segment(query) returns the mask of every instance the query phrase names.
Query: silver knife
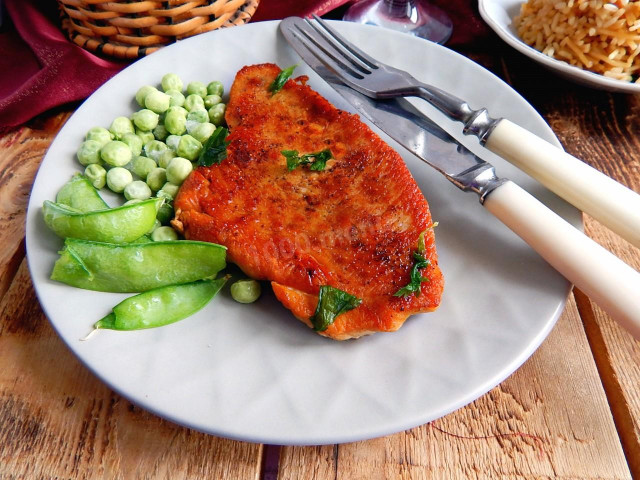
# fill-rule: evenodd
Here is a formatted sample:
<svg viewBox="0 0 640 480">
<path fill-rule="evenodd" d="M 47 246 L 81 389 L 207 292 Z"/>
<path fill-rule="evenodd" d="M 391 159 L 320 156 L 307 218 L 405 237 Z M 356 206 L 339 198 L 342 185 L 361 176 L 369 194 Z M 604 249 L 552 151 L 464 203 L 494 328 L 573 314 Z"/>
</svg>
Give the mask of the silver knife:
<svg viewBox="0 0 640 480">
<path fill-rule="evenodd" d="M 365 96 L 345 85 L 318 61 L 300 40 L 294 25 L 303 19 L 293 17 L 280 21 L 280 31 L 292 47 L 313 70 L 365 117 L 389 136 L 420 159 L 441 173 L 461 190 L 476 192 L 483 206 L 524 240 L 552 266 L 606 311 L 636 338 L 640 340 L 640 274 L 575 228 L 512 181 L 498 177 L 493 166 L 475 155 L 421 113 L 406 100 L 401 98 L 378 101 Z"/>
</svg>

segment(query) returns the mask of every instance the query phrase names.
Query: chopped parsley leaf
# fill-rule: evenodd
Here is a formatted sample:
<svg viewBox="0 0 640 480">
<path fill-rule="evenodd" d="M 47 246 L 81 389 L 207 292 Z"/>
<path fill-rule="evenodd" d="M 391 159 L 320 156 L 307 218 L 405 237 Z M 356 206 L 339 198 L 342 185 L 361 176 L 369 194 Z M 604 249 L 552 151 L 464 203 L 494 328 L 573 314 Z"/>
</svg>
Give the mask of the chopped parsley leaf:
<svg viewBox="0 0 640 480">
<path fill-rule="evenodd" d="M 205 143 L 198 159 L 197 165 L 202 166 L 210 166 L 214 164 L 220 164 L 227 156 L 227 147 L 230 142 L 226 140 L 229 131 L 224 127 L 218 127 Z"/>
<path fill-rule="evenodd" d="M 281 151 L 282 155 L 286 158 L 288 171 L 291 171 L 300 166 L 309 165 L 310 170 L 317 171 L 323 171 L 326 166 L 326 162 L 333 157 L 331 152 L 328 148 L 322 151 L 300 155 L 297 150 L 285 150 Z"/>
<path fill-rule="evenodd" d="M 284 86 L 287 81 L 292 75 L 294 70 L 298 65 L 297 64 L 289 67 L 281 71 L 276 78 L 269 87 L 269 91 L 275 94 L 281 90 Z"/>
<path fill-rule="evenodd" d="M 355 308 L 361 304 L 362 300 L 348 293 L 336 288 L 327 285 L 320 287 L 318 302 L 316 310 L 314 314 L 310 319 L 315 331 L 324 331 L 334 322 L 336 317 L 341 314 Z"/>
<path fill-rule="evenodd" d="M 419 235 L 417 249 L 413 254 L 414 262 L 410 275 L 410 282 L 395 293 L 394 296 L 399 297 L 405 297 L 410 296 L 412 293 L 419 297 L 421 292 L 421 283 L 429 280 L 429 278 L 421 276 L 420 269 L 430 266 L 430 261 L 425 258 L 424 254 L 426 250 L 425 239 L 424 239 L 426 231 Z M 437 226 L 435 222 L 430 228 Z"/>
</svg>

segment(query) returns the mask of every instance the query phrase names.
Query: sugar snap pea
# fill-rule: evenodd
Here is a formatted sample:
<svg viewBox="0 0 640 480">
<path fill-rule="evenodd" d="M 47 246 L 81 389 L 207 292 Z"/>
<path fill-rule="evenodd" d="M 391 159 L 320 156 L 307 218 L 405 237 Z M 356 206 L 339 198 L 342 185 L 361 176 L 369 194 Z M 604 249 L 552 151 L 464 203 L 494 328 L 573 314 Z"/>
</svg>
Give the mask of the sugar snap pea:
<svg viewBox="0 0 640 480">
<path fill-rule="evenodd" d="M 78 174 L 72 177 L 61 189 L 56 196 L 56 202 L 70 207 L 84 213 L 97 210 L 108 209 L 109 207 L 96 190 L 90 180 L 82 175 Z"/>
<path fill-rule="evenodd" d="M 183 319 L 195 313 L 205 306 L 220 290 L 227 281 L 227 277 L 218 279 L 198 281 L 191 283 L 161 287 L 130 297 L 113 307 L 112 312 L 94 324 L 94 328 L 99 329 L 128 330 L 137 330 L 163 326 Z"/>
<path fill-rule="evenodd" d="M 184 240 L 120 245 L 67 238 L 60 257 L 55 263 L 51 279 L 76 287 L 90 290 L 127 293 L 134 292 L 142 292 L 163 286 L 180 284 L 213 277 L 226 266 L 226 248 L 217 244 Z"/>
<path fill-rule="evenodd" d="M 141 202 L 111 209 L 105 209 L 82 213 L 74 212 L 62 205 L 48 201 L 44 201 L 43 210 L 45 222 L 58 236 L 64 238 L 74 238 L 115 243 L 126 243 L 135 240 L 149 231 L 153 225 L 159 208 L 164 199 L 153 198 Z"/>
</svg>

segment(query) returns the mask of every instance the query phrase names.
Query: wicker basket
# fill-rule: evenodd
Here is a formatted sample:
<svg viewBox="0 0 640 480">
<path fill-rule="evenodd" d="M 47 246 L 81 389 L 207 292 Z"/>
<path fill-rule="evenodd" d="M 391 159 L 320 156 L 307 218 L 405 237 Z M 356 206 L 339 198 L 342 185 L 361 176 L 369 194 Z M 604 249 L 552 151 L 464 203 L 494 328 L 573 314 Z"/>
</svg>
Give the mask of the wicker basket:
<svg viewBox="0 0 640 480">
<path fill-rule="evenodd" d="M 63 17 L 62 24 L 72 41 L 86 49 L 114 57 L 132 59 L 142 57 L 180 39 L 219 28 L 243 24 L 249 21 L 258 6 L 259 0 L 166 0 L 162 1 L 144 0 L 137 1 L 107 0 L 58 0 Z"/>
</svg>

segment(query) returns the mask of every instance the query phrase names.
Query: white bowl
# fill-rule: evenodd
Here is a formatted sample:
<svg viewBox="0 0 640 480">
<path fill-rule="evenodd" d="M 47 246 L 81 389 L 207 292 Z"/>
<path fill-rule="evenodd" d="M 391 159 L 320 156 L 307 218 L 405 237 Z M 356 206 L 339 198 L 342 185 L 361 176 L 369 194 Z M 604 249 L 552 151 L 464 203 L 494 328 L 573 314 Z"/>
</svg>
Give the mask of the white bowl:
<svg viewBox="0 0 640 480">
<path fill-rule="evenodd" d="M 640 84 L 626 82 L 584 70 L 544 54 L 524 43 L 518 35 L 512 20 L 520 11 L 523 0 L 479 0 L 479 10 L 482 17 L 485 21 L 504 41 L 517 50 L 571 81 L 590 87 L 614 92 L 633 93 L 640 93 Z"/>
</svg>

